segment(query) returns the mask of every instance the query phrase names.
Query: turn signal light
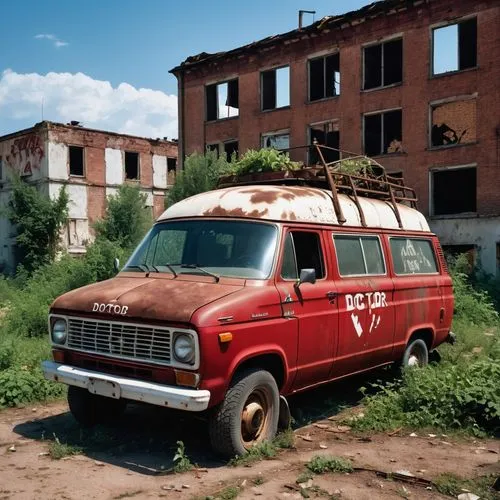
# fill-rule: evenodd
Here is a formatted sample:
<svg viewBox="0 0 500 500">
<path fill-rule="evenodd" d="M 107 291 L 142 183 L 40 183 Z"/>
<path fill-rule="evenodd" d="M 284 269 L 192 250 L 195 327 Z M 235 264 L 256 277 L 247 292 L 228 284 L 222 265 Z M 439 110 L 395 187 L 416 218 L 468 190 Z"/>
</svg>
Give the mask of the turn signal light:
<svg viewBox="0 0 500 500">
<path fill-rule="evenodd" d="M 232 341 L 233 337 L 232 333 L 230 332 L 226 332 L 224 333 L 220 333 L 219 336 L 219 341 L 222 343 L 227 343 Z"/>
<path fill-rule="evenodd" d="M 59 350 L 53 349 L 52 354 L 53 352 L 53 357 L 54 361 L 60 363 L 64 363 L 65 361 L 65 352 L 61 350 Z"/>
<path fill-rule="evenodd" d="M 179 370 L 175 370 L 176 384 L 178 385 L 192 387 L 197 387 L 199 382 L 199 374 L 197 373 L 183 371 Z"/>
</svg>

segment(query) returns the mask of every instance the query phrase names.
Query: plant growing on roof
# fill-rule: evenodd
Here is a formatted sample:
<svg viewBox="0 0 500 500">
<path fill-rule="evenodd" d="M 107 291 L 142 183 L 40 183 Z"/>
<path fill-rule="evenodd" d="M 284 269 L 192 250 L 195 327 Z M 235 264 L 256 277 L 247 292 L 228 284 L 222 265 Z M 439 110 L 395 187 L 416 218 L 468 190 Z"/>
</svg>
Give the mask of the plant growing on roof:
<svg viewBox="0 0 500 500">
<path fill-rule="evenodd" d="M 356 158 L 348 158 L 341 160 L 335 164 L 335 167 L 338 171 L 349 174 L 369 174 L 373 172 L 371 161 L 368 157 L 358 157 Z"/>
<path fill-rule="evenodd" d="M 280 171 L 285 170 L 297 170 L 301 165 L 300 163 L 292 161 L 287 153 L 284 153 L 271 148 L 265 148 L 260 150 L 248 150 L 241 159 L 236 162 L 234 172 L 237 175 L 243 175 L 251 173 Z"/>
</svg>

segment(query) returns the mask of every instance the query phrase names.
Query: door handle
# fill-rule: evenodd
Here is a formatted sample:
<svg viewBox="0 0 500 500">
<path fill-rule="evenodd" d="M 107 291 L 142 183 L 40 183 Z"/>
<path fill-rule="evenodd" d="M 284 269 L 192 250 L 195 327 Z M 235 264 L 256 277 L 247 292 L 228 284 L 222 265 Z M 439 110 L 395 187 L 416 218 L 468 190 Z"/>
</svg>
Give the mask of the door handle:
<svg viewBox="0 0 500 500">
<path fill-rule="evenodd" d="M 330 291 L 326 293 L 326 295 L 329 301 L 332 302 L 335 300 L 338 295 L 338 293 L 336 292 Z"/>
</svg>

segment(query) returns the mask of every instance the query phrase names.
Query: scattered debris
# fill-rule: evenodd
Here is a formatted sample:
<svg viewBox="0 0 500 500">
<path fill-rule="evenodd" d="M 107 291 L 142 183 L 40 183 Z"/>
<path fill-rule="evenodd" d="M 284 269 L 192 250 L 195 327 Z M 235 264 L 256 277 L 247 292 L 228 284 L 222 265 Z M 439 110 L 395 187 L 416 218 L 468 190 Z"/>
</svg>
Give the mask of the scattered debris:
<svg viewBox="0 0 500 500">
<path fill-rule="evenodd" d="M 480 497 L 472 493 L 468 492 L 467 493 L 463 493 L 458 495 L 457 499 L 460 500 L 479 500 L 480 498 Z"/>
<path fill-rule="evenodd" d="M 322 424 L 314 423 L 313 426 L 320 429 L 328 429 L 330 426 L 326 424 Z"/>
<path fill-rule="evenodd" d="M 103 466 L 105 466 L 105 463 L 100 461 L 96 461 L 98 460 L 94 461 L 94 465 L 102 467 Z"/>
<path fill-rule="evenodd" d="M 13 445 L 9 447 L 8 450 L 8 451 L 12 452 L 16 452 L 17 450 L 15 445 Z"/>
<path fill-rule="evenodd" d="M 327 449 L 328 447 L 328 446 L 322 443 L 320 443 L 319 446 L 321 449 Z"/>
<path fill-rule="evenodd" d="M 428 437 L 431 438 L 435 438 L 436 436 L 436 434 L 428 434 Z"/>
<path fill-rule="evenodd" d="M 408 436 L 411 437 L 418 437 L 418 435 L 414 432 L 413 432 Z"/>
<path fill-rule="evenodd" d="M 304 435 L 296 435 L 305 441 L 312 442 L 313 440 L 310 435 L 311 434 L 308 434 Z"/>
<path fill-rule="evenodd" d="M 386 434 L 389 436 L 393 436 L 397 434 L 404 429 L 401 427 L 400 427 Z"/>
</svg>

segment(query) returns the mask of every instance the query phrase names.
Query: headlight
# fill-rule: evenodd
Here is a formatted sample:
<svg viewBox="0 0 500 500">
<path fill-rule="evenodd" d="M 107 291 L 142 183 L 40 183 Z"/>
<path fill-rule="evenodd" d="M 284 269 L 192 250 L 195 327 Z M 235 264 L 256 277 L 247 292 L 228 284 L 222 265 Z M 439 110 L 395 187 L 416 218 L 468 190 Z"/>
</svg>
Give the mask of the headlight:
<svg viewBox="0 0 500 500">
<path fill-rule="evenodd" d="M 174 345 L 174 355 L 177 361 L 182 363 L 191 364 L 194 362 L 195 352 L 195 347 L 194 340 L 192 336 L 187 334 L 180 334 L 175 338 Z"/>
<path fill-rule="evenodd" d="M 66 342 L 67 334 L 67 322 L 63 319 L 57 319 L 53 324 L 51 334 L 52 341 L 56 344 L 62 345 Z"/>
</svg>

